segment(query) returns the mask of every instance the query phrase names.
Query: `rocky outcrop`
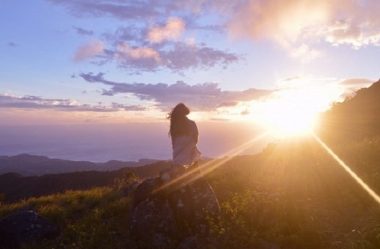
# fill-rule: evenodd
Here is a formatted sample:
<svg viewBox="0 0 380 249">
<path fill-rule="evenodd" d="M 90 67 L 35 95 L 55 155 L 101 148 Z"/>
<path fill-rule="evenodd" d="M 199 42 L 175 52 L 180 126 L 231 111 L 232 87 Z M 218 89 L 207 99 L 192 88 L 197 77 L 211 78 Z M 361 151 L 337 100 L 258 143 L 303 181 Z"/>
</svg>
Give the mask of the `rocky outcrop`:
<svg viewBox="0 0 380 249">
<path fill-rule="evenodd" d="M 44 239 L 50 239 L 58 236 L 60 232 L 58 227 L 39 215 L 33 210 L 21 210 L 11 214 L 0 220 L 0 249 L 13 249 L 19 248 L 24 244 L 35 242 Z"/>
<path fill-rule="evenodd" d="M 156 192 L 164 182 L 159 178 L 147 179 L 136 188 L 135 195 L 134 208 L 131 220 L 131 234 L 138 243 L 138 248 L 150 248 L 154 249 L 167 248 L 206 248 L 213 248 L 211 240 L 208 237 L 208 230 L 207 217 L 211 215 L 214 216 L 219 214 L 220 210 L 219 204 L 212 188 L 203 178 L 199 178 L 193 181 L 188 182 L 189 177 L 194 177 L 194 173 L 186 179 L 183 179 L 178 183 Z M 169 181 L 174 179 L 172 177 Z"/>
</svg>

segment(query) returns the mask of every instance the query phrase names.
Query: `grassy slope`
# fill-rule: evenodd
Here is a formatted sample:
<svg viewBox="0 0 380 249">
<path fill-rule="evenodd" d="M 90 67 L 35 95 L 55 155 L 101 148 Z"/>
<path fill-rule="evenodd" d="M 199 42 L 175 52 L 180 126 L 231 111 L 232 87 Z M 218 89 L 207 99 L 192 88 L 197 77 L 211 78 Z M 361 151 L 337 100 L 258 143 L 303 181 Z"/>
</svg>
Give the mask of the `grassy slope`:
<svg viewBox="0 0 380 249">
<path fill-rule="evenodd" d="M 254 248 L 264 241 L 278 245 L 282 248 L 370 248 L 380 248 L 380 208 L 313 140 L 297 141 L 290 141 L 268 147 L 266 151 L 258 155 L 237 157 L 223 165 L 207 176 L 221 202 L 222 212 L 220 219 L 209 219 L 212 235 L 220 240 L 222 248 Z M 12 210 L 28 206 L 34 207 L 43 215 L 59 224 L 63 231 L 62 235 L 54 241 L 48 241 L 38 245 L 31 245 L 26 248 L 127 248 L 129 243 L 128 220 L 130 198 L 124 197 L 116 188 L 106 187 L 83 191 L 70 191 L 65 193 L 37 198 L 33 198 L 10 205 L 0 206 L 0 216 L 4 215 Z M 352 150 L 358 150 L 358 146 L 352 146 Z"/>
<path fill-rule="evenodd" d="M 64 193 L 36 198 L 31 198 L 14 204 L 4 205 L 0 206 L 0 212 L 1 216 L 20 208 L 31 207 L 37 210 L 43 216 L 49 219 L 60 226 L 63 232 L 60 237 L 52 241 L 45 241 L 36 245 L 28 245 L 24 248 L 102 248 L 106 249 L 123 248 L 127 248 L 128 228 L 128 218 L 130 199 L 121 195 L 117 190 L 109 187 L 104 187 L 83 191 L 68 191 Z"/>
</svg>

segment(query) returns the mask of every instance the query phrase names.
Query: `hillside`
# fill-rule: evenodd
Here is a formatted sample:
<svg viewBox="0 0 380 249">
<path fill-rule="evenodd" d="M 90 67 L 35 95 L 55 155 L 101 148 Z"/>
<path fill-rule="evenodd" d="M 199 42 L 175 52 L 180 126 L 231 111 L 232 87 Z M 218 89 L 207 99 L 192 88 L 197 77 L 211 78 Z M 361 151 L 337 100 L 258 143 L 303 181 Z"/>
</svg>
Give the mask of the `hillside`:
<svg viewBox="0 0 380 249">
<path fill-rule="evenodd" d="M 322 123 L 321 132 L 335 140 L 343 140 L 346 138 L 349 140 L 359 140 L 377 137 L 380 135 L 380 80 L 371 85 L 370 87 L 358 90 L 353 96 L 348 98 L 344 102 L 335 104 L 333 107 L 322 116 Z"/>
<path fill-rule="evenodd" d="M 378 249 L 380 244 L 380 210 L 378 205 L 312 140 L 307 141 L 287 142 L 271 146 L 260 155 L 236 157 L 225 163 L 205 177 L 213 187 L 221 207 L 221 215 L 217 218 L 210 217 L 209 222 L 210 236 L 219 242 L 218 248 L 282 248 L 286 249 L 353 248 Z M 139 248 L 128 229 L 134 195 L 125 195 L 117 188 L 109 186 L 103 190 L 95 189 L 84 191 L 68 192 L 52 196 L 33 198 L 10 205 L 1 205 L 0 214 L 5 215 L 17 209 L 27 207 L 36 209 L 40 214 L 59 225 L 63 231 L 60 236 L 55 239 L 28 246 L 25 248 Z"/>
<path fill-rule="evenodd" d="M 328 111 L 322 115 L 320 129 L 316 132 L 330 147 L 338 155 L 368 184 L 380 192 L 380 171 L 378 162 L 380 162 L 380 79 L 367 88 L 360 89 L 357 93 L 343 102 L 335 105 Z"/>
<path fill-rule="evenodd" d="M 104 172 L 98 171 L 88 171 L 57 174 L 49 174 L 41 176 L 27 176 L 25 177 L 15 173 L 9 173 L 0 175 L 0 191 L 4 196 L 5 201 L 10 202 L 34 196 L 39 196 L 57 193 L 67 190 L 80 190 L 89 189 L 93 187 L 106 186 L 112 185 L 117 178 L 122 178 L 130 173 L 140 178 L 144 178 L 156 176 L 159 172 L 169 167 L 168 162 L 164 161 L 138 167 L 128 167 L 117 170 Z"/>
</svg>

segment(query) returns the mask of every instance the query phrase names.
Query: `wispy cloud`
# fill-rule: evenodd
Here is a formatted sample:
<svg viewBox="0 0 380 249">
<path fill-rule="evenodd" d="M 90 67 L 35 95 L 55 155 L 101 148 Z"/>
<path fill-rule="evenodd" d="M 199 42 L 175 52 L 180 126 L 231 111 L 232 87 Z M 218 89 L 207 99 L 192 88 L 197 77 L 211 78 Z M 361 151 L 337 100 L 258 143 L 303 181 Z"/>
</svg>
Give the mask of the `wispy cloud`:
<svg viewBox="0 0 380 249">
<path fill-rule="evenodd" d="M 162 1 L 132 1 L 112 0 L 108 1 L 96 0 L 47 0 L 51 2 L 62 5 L 68 8 L 74 15 L 81 16 L 91 15 L 94 16 L 110 16 L 121 19 L 142 19 L 160 15 L 163 11 L 163 7 L 168 4 L 167 2 L 159 3 Z"/>
<path fill-rule="evenodd" d="M 376 81 L 364 78 L 349 78 L 351 79 L 346 79 L 342 81 L 341 80 L 341 84 L 346 85 L 367 85 L 372 83 Z"/>
<path fill-rule="evenodd" d="M 171 85 L 164 83 L 147 84 L 145 83 L 132 83 L 116 82 L 105 79 L 103 73 L 94 74 L 92 73 L 83 73 L 79 76 L 88 82 L 93 83 L 101 83 L 110 86 L 110 89 L 103 90 L 103 95 L 111 96 L 122 93 L 128 93 L 133 94 L 141 100 L 154 100 L 159 108 L 165 111 L 180 102 L 184 102 L 188 104 L 196 110 L 207 111 L 211 111 L 223 106 L 233 106 L 241 102 L 258 99 L 271 93 L 272 91 L 267 90 L 249 89 L 241 91 L 225 91 L 219 88 L 218 83 L 206 83 L 190 85 L 182 81 L 178 81 Z"/>
<path fill-rule="evenodd" d="M 75 53 L 74 58 L 75 61 L 80 61 L 95 57 L 95 56 L 100 55 L 104 53 L 104 46 L 103 42 L 99 41 L 91 41 L 79 47 Z"/>
<path fill-rule="evenodd" d="M 95 46 L 91 45 L 81 47 L 77 52 L 76 56 L 77 60 L 88 58 L 93 58 L 96 56 L 95 60 L 102 62 L 100 63 L 115 62 L 121 68 L 125 69 L 132 72 L 149 71 L 156 71 L 162 69 L 169 69 L 174 72 L 182 72 L 191 69 L 205 69 L 217 66 L 226 67 L 232 63 L 239 61 L 239 56 L 233 53 L 212 48 L 205 45 L 199 45 L 181 42 L 173 42 L 164 46 L 155 47 L 153 46 L 135 46 L 125 42 L 118 42 L 113 48 L 105 49 L 102 55 L 100 46 Z"/>
<path fill-rule="evenodd" d="M 176 17 L 172 17 L 170 18 L 169 18 L 164 26 L 157 26 L 153 27 L 148 31 L 147 36 L 148 41 L 152 43 L 161 43 L 162 41 L 169 40 L 175 40 L 179 38 L 184 31 L 185 29 L 185 22 L 180 18 Z"/>
<path fill-rule="evenodd" d="M 14 96 L 10 95 L 0 94 L 0 108 L 4 108 L 27 109 L 41 109 L 54 110 L 72 112 L 114 112 L 123 110 L 128 111 L 142 111 L 146 109 L 142 106 L 132 105 L 126 105 L 114 103 L 110 106 L 100 105 L 102 104 L 94 105 L 82 104 L 75 100 L 69 99 L 53 99 L 43 98 L 36 96 Z"/>
<path fill-rule="evenodd" d="M 324 40 L 334 45 L 348 44 L 355 48 L 357 48 L 368 45 L 380 45 L 380 17 L 378 14 L 380 10 L 380 2 L 375 0 L 362 1 L 356 0 L 351 1 L 345 0 L 322 0 L 318 1 L 300 0 L 280 1 L 282 0 L 268 0 L 264 1 L 254 0 L 249 0 L 241 4 L 239 10 L 234 13 L 229 23 L 229 29 L 234 35 L 249 37 L 255 39 L 270 39 L 282 43 L 292 43 L 320 40 Z"/>
<path fill-rule="evenodd" d="M 77 34 L 87 36 L 92 36 L 94 33 L 94 31 L 86 29 L 79 27 L 73 26 L 74 31 L 75 30 Z"/>
</svg>

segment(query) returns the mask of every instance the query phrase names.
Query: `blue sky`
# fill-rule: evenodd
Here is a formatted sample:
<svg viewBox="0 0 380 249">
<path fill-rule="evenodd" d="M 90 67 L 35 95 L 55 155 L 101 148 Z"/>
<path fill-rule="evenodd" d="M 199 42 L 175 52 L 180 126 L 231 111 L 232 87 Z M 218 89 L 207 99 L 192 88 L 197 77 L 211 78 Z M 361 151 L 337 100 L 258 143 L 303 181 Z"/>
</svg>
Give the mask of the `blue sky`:
<svg viewBox="0 0 380 249">
<path fill-rule="evenodd" d="M 302 87 L 319 82 L 338 85 L 351 80 L 358 86 L 365 86 L 379 78 L 379 67 L 377 62 L 380 54 L 380 5 L 378 1 L 343 0 L 321 1 L 292 0 L 288 1 L 271 0 L 218 1 L 184 1 L 60 0 L 3 0 L 0 4 L 0 55 L 0 113 L 9 119 L 0 121 L 6 124 L 43 120 L 47 122 L 84 122 L 90 120 L 106 120 L 120 122 L 161 120 L 169 108 L 182 99 L 200 115 L 194 117 L 201 119 L 235 119 L 253 105 L 271 98 L 273 90 L 279 89 L 291 79 L 302 79 Z M 341 86 L 341 93 L 331 95 L 330 103 L 337 100 L 337 96 L 344 95 L 346 88 Z M 255 89 L 266 89 L 271 91 L 255 91 Z M 119 89 L 110 89 L 117 85 Z"/>
</svg>

